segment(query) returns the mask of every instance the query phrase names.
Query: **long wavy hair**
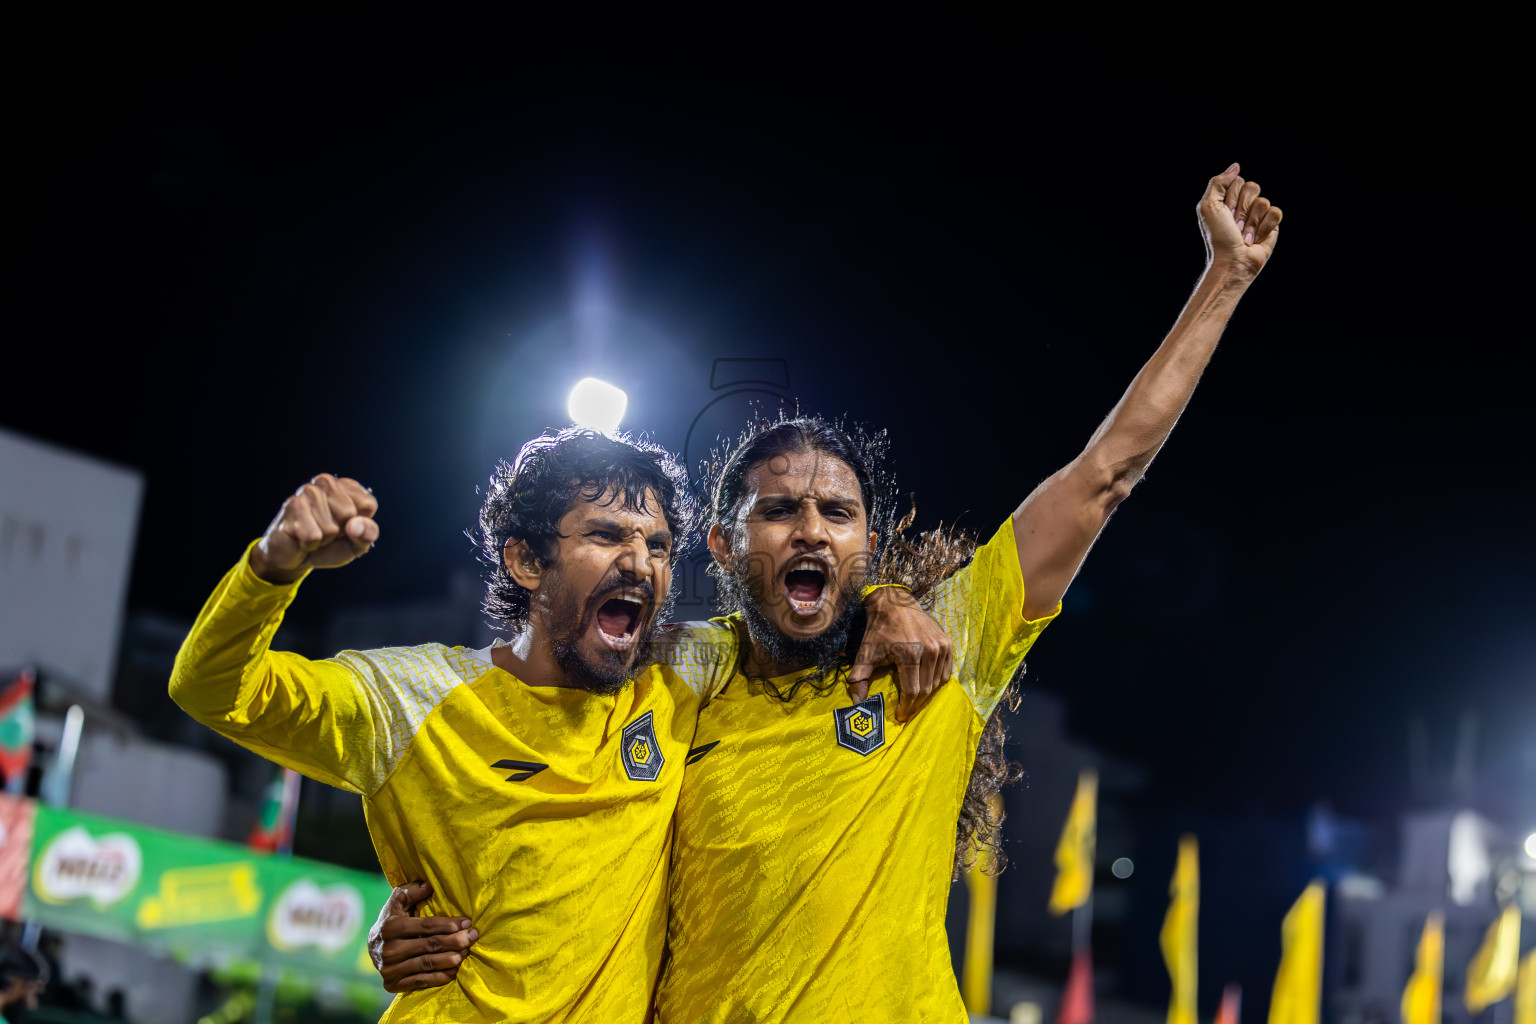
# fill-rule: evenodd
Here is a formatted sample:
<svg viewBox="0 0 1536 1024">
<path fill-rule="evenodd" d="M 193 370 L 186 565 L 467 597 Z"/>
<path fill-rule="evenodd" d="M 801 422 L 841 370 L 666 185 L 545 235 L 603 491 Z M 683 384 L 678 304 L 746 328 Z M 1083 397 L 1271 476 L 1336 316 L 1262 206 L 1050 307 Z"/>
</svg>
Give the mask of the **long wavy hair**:
<svg viewBox="0 0 1536 1024">
<path fill-rule="evenodd" d="M 992 800 L 1004 787 L 1023 778 L 1023 766 L 1007 758 L 1005 748 L 1007 732 L 999 710 L 1016 711 L 1021 700 L 1019 685 L 1027 667 L 1021 662 L 983 728 L 958 820 L 953 878 L 958 879 L 986 852 L 982 870 L 993 877 L 1006 869 L 1007 857 L 1002 845 L 1001 827 L 1006 816 L 1000 801 Z M 902 583 L 920 601 L 937 585 L 971 561 L 977 545 L 973 537 L 953 527 L 939 526 L 908 539 L 904 536 L 916 517 L 915 501 L 893 531 L 892 543 L 886 547 L 874 574 L 877 582 Z"/>
<path fill-rule="evenodd" d="M 877 533 L 877 549 L 871 553 L 867 582 L 902 584 L 920 601 L 950 575 L 969 564 L 976 548 L 976 539 L 953 527 L 941 526 L 907 537 L 916 517 L 915 502 L 898 522 L 895 515 L 896 480 L 885 464 L 889 446 L 886 433 L 810 415 L 782 415 L 757 419 L 732 441 L 712 450 L 702 467 L 702 479 L 707 489 L 708 526 L 718 524 L 729 534 L 736 523 L 747 473 L 777 456 L 818 452 L 846 463 L 858 480 L 870 530 Z M 958 820 L 953 877 L 958 879 L 987 850 L 986 872 L 995 876 L 1007 866 L 999 832 L 1006 816 L 991 798 L 1024 774 L 1020 765 L 1007 759 L 1005 751 L 1006 728 L 996 708 L 982 731 Z M 862 606 L 854 611 L 845 649 L 833 652 L 813 670 L 783 690 L 767 679 L 751 679 L 767 696 L 787 701 L 804 685 L 823 695 L 844 679 L 867 627 Z M 741 610 L 749 596 L 738 577 L 713 561 L 708 570 L 717 582 L 718 602 L 722 614 Z M 1019 701 L 1017 682 L 1025 670 L 1022 664 L 997 705 L 1015 711 Z"/>
</svg>

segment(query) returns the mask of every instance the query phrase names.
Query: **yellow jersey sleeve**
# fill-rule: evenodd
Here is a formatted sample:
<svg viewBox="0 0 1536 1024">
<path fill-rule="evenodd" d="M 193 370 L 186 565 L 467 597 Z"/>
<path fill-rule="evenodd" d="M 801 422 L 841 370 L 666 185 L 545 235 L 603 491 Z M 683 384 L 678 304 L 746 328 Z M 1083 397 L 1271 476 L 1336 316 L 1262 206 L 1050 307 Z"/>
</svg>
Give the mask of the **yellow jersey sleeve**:
<svg viewBox="0 0 1536 1024">
<path fill-rule="evenodd" d="M 982 719 L 989 717 L 1026 654 L 1045 627 L 1061 612 L 1060 603 L 1047 615 L 1033 621 L 1023 618 L 1025 593 L 1011 516 L 976 552 L 971 563 L 949 577 L 924 596 L 920 603 L 950 636 L 954 646 L 955 678 Z"/>
<path fill-rule="evenodd" d="M 170 696 L 194 719 L 264 757 L 324 783 L 367 796 L 377 791 L 409 744 L 423 720 L 448 691 L 463 681 L 464 656 L 441 645 L 365 652 L 343 651 L 337 658 L 314 661 L 292 653 L 270 650 L 270 643 L 300 584 L 275 585 L 258 578 L 248 565 L 249 548 L 210 596 L 177 656 L 170 683 Z"/>
<path fill-rule="evenodd" d="M 738 647 L 738 633 L 721 619 L 665 624 L 658 629 L 653 645 L 654 661 L 671 669 L 694 693 L 702 704 L 706 703 L 724 687 L 734 672 Z"/>
</svg>

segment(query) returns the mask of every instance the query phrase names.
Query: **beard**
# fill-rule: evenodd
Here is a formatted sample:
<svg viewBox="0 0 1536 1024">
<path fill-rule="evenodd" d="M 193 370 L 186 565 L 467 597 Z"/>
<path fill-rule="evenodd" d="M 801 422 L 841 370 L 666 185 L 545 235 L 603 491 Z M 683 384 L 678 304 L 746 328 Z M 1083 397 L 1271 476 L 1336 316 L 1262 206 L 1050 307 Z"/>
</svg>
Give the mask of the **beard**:
<svg viewBox="0 0 1536 1024">
<path fill-rule="evenodd" d="M 602 696 L 610 696 L 620 692 L 632 682 L 637 668 L 649 662 L 657 626 L 666 612 L 666 602 L 658 607 L 648 584 L 642 589 L 651 599 L 651 606 L 636 625 L 636 642 L 629 651 L 616 651 L 600 646 L 594 658 L 584 641 L 588 636 L 600 602 L 595 604 L 554 579 L 542 590 L 547 622 L 563 624 L 550 627 L 551 651 L 555 661 L 565 674 L 568 685 Z M 622 578 L 613 573 L 591 592 L 597 594 L 608 594 L 622 585 Z"/>
<path fill-rule="evenodd" d="M 856 628 L 862 626 L 862 574 L 850 572 L 834 594 L 836 612 L 823 630 L 810 636 L 794 636 L 784 632 L 762 611 L 764 605 L 775 599 L 775 595 L 766 593 L 775 581 L 774 577 L 742 567 L 726 573 L 727 599 L 735 598 L 753 642 L 779 665 L 796 669 L 818 667 L 823 676 L 845 659 Z"/>
</svg>

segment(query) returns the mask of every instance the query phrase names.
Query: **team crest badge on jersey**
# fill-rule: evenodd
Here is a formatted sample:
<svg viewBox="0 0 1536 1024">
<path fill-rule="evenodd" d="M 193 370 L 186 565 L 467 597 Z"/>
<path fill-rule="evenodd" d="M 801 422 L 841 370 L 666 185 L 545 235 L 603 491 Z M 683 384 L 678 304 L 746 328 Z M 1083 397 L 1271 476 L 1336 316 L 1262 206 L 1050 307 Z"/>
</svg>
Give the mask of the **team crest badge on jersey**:
<svg viewBox="0 0 1536 1024">
<path fill-rule="evenodd" d="M 884 695 L 876 693 L 862 702 L 834 711 L 836 740 L 839 745 L 866 756 L 883 745 L 885 741 L 884 724 Z"/>
<path fill-rule="evenodd" d="M 648 711 L 640 718 L 625 728 L 622 733 L 621 758 L 627 777 L 634 781 L 655 781 L 666 762 L 655 735 L 652 712 Z"/>
</svg>

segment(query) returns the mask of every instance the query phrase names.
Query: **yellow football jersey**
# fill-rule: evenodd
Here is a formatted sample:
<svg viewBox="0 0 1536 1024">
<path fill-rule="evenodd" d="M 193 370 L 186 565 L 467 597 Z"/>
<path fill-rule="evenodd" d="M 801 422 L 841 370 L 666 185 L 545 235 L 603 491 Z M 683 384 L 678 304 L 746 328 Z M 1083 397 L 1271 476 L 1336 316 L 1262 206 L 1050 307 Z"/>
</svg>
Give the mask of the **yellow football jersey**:
<svg viewBox="0 0 1536 1024">
<path fill-rule="evenodd" d="M 807 685 L 785 703 L 737 674 L 702 711 L 676 817 L 668 954 L 656 1005 L 660 1024 L 862 1021 L 962 1023 L 968 1020 L 953 971 L 944 924 L 956 843 L 956 825 L 982 728 L 1029 647 L 1057 612 L 1028 622 L 1012 524 L 1008 520 L 964 569 L 940 585 L 924 603 L 955 643 L 955 675 L 909 723 L 893 718 L 898 691 L 893 674 L 876 675 L 868 699 L 855 706 L 841 682 L 822 696 Z M 734 617 L 715 621 L 721 632 L 742 642 L 742 624 Z"/>
<path fill-rule="evenodd" d="M 652 667 L 616 696 L 600 696 L 572 688 L 530 686 L 490 663 L 488 653 L 436 645 L 344 653 L 316 662 L 268 646 L 299 585 L 276 586 L 257 578 L 243 557 L 215 590 L 178 655 L 170 694 L 194 718 L 259 754 L 322 782 L 361 794 L 373 843 L 391 884 L 425 878 L 435 895 L 418 913 L 469 918 L 481 936 L 449 985 L 395 997 L 385 1022 L 590 1022 L 598 1024 L 647 1020 L 663 953 L 670 826 L 702 698 L 711 686 L 711 648 L 690 642 L 691 634 L 712 627 L 665 626 L 663 652 L 675 664 Z"/>
</svg>

